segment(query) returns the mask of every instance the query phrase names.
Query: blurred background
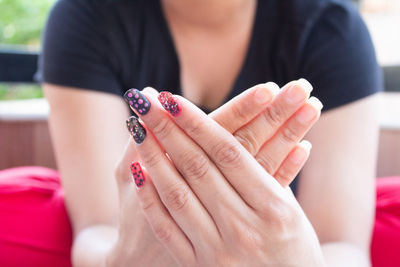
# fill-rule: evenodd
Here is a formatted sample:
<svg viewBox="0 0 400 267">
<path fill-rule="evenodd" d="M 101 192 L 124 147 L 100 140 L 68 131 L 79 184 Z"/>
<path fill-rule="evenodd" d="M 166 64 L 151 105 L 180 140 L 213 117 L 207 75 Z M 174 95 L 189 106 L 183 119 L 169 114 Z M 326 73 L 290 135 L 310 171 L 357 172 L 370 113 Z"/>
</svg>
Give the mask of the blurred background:
<svg viewBox="0 0 400 267">
<path fill-rule="evenodd" d="M 0 170 L 11 167 L 29 165 L 38 165 L 56 168 L 47 124 L 48 106 L 39 85 L 34 82 L 34 75 L 37 63 L 37 55 L 41 47 L 41 36 L 48 13 L 55 0 L 0 0 Z M 353 0 L 353 4 L 359 9 L 370 31 L 376 50 L 379 63 L 382 67 L 385 79 L 385 91 L 382 95 L 382 107 L 380 111 L 381 132 L 378 165 L 378 176 L 400 175 L 400 20 L 400 0 Z"/>
</svg>

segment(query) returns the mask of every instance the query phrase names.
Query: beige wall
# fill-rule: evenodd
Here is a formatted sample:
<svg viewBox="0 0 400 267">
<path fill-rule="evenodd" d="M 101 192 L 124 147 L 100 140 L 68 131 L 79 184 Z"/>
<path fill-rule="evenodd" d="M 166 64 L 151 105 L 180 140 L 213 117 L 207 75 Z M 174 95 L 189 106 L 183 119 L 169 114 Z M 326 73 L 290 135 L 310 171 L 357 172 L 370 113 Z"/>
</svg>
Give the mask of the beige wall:
<svg viewBox="0 0 400 267">
<path fill-rule="evenodd" d="M 48 126 L 46 120 L 38 121 L 39 120 L 29 121 L 0 121 L 0 170 L 11 167 L 20 166 L 35 165 L 44 166 L 56 169 L 56 164 L 54 159 Z"/>
<path fill-rule="evenodd" d="M 379 177 L 387 176 L 400 175 L 400 129 L 384 129 L 381 130 L 379 147 L 377 175 Z"/>
</svg>

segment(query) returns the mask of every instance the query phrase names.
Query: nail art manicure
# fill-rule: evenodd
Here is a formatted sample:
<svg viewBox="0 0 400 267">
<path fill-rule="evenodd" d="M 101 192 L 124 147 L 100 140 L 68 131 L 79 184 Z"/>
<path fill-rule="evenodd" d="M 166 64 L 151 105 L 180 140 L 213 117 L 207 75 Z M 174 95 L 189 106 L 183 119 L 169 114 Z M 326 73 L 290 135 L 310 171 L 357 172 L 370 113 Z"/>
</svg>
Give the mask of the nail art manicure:
<svg viewBox="0 0 400 267">
<path fill-rule="evenodd" d="M 167 110 L 171 115 L 175 117 L 179 115 L 181 111 L 181 106 L 177 100 L 170 92 L 164 91 L 160 93 L 158 97 L 159 102 L 161 103 L 165 110 Z"/>
<path fill-rule="evenodd" d="M 146 136 L 146 129 L 140 124 L 139 119 L 134 116 L 132 116 L 126 120 L 126 124 L 129 131 L 137 144 L 139 144 L 143 142 Z"/>
<path fill-rule="evenodd" d="M 139 163 L 140 162 L 133 162 L 131 165 L 131 170 L 133 177 L 134 180 L 137 187 L 139 187 L 143 186 L 145 179 L 142 169 Z"/>
<path fill-rule="evenodd" d="M 133 88 L 128 90 L 127 90 L 125 94 L 124 93 L 124 98 L 129 105 L 133 108 L 141 115 L 145 115 L 150 109 L 151 104 L 147 99 L 139 90 Z"/>
</svg>

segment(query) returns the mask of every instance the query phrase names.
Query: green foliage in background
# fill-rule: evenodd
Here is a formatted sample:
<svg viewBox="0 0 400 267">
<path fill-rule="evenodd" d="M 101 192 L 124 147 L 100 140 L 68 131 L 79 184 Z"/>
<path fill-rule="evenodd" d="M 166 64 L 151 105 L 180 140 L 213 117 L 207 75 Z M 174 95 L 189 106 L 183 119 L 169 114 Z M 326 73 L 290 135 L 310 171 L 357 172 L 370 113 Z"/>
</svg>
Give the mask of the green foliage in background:
<svg viewBox="0 0 400 267">
<path fill-rule="evenodd" d="M 29 85 L 25 84 L 13 85 L 0 84 L 0 100 L 8 100 L 23 99 L 42 98 L 43 96 L 43 92 L 40 87 L 39 85 L 33 85 L 35 84 Z"/>
<path fill-rule="evenodd" d="M 40 42 L 41 33 L 47 17 L 48 12 L 55 0 L 0 0 L 0 44 L 7 44 L 30 45 L 37 46 Z"/>
<path fill-rule="evenodd" d="M 10 45 L 17 45 L 28 46 L 38 51 L 41 40 L 41 36 L 47 17 L 49 11 L 55 0 L 0 0 L 0 45 L 5 45 L 9 48 Z M 39 85 L 5 84 L 0 84 L 0 100 L 24 99 L 44 97 Z"/>
</svg>

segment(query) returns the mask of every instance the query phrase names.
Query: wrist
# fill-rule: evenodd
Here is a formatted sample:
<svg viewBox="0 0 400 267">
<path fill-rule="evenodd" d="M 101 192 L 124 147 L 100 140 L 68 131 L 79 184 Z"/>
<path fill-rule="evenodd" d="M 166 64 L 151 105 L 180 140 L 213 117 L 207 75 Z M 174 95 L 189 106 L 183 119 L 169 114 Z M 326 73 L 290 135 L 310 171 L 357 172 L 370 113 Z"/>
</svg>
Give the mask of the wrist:
<svg viewBox="0 0 400 267">
<path fill-rule="evenodd" d="M 115 242 L 105 258 L 101 266 L 104 267 L 108 267 L 133 266 L 133 262 L 135 267 L 143 266 L 152 266 L 156 267 L 177 266 L 175 261 L 166 250 L 164 246 L 157 241 L 153 242 L 148 242 L 143 238 L 139 243 L 134 241 L 127 243 L 120 240 Z"/>
<path fill-rule="evenodd" d="M 106 255 L 106 256 L 103 260 L 101 267 L 108 267 L 125 266 L 123 263 L 127 261 L 123 258 L 130 254 L 128 253 L 124 253 L 121 248 L 119 242 L 117 242 L 119 241 L 115 242 L 109 251 Z"/>
</svg>

